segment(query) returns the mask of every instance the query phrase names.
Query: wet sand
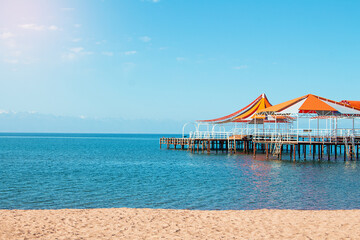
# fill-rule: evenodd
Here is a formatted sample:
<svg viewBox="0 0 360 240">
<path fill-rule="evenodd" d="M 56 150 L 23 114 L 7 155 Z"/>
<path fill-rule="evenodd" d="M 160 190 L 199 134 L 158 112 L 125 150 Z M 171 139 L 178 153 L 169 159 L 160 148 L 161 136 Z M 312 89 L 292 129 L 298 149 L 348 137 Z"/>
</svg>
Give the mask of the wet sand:
<svg viewBox="0 0 360 240">
<path fill-rule="evenodd" d="M 297 210 L 257 210 L 235 211 L 209 211 L 187 210 L 140 209 L 118 208 L 120 209 L 73 209 L 51 210 L 0 210 L 0 239 L 296 239 L 360 239 L 360 210 L 337 210 L 331 211 L 323 210 L 319 211 Z"/>
</svg>

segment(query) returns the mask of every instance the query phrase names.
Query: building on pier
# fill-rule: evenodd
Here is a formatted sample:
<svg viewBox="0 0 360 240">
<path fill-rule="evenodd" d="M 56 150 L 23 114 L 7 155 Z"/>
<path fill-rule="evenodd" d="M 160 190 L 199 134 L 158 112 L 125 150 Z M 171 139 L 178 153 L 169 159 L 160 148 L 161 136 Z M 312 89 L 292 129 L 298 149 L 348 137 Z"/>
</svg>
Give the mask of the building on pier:
<svg viewBox="0 0 360 240">
<path fill-rule="evenodd" d="M 204 151 L 217 150 L 223 150 L 234 152 L 241 148 L 244 152 L 253 151 L 254 156 L 259 149 L 266 153 L 267 158 L 270 153 L 281 158 L 283 148 L 290 149 L 291 155 L 295 159 L 295 152 L 297 151 L 300 158 L 300 148 L 304 155 L 305 160 L 307 152 L 318 153 L 319 159 L 324 153 L 324 149 L 327 149 L 329 159 L 332 150 L 336 156 L 339 148 L 341 153 L 343 148 L 344 157 L 352 158 L 358 156 L 358 147 L 360 143 L 360 129 L 356 127 L 356 123 L 360 118 L 360 107 L 358 107 L 359 101 L 345 101 L 338 102 L 325 98 L 310 94 L 300 97 L 275 105 L 271 105 L 265 94 L 262 94 L 247 106 L 233 113 L 223 117 L 207 120 L 200 120 L 196 122 L 196 127 L 195 131 L 190 132 L 188 138 L 184 138 L 184 125 L 183 130 L 183 138 L 168 140 L 162 139 L 160 144 L 167 144 L 168 148 L 172 143 L 175 149 L 178 143 L 182 149 L 186 148 L 195 151 L 195 149 Z M 205 130 L 200 129 L 205 126 Z"/>
</svg>

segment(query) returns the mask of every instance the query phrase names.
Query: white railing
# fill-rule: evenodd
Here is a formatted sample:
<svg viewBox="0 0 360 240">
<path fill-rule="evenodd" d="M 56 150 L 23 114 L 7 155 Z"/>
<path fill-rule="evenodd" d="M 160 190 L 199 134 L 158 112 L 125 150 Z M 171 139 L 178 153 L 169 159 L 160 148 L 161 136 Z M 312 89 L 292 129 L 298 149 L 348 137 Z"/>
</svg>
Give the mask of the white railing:
<svg viewBox="0 0 360 240">
<path fill-rule="evenodd" d="M 323 140 L 321 141 L 326 141 L 330 142 L 334 141 L 338 136 L 338 138 L 349 137 L 360 137 L 360 129 L 336 129 L 338 130 L 330 129 L 274 129 L 262 129 L 255 132 L 253 136 L 253 139 L 258 141 L 265 140 L 275 139 L 280 133 L 282 141 L 299 141 L 299 137 L 301 137 L 303 141 L 305 139 L 311 142 L 316 138 Z"/>
<path fill-rule="evenodd" d="M 190 132 L 189 137 L 189 138 L 194 139 L 228 139 L 232 134 L 232 132 L 224 132 L 206 131 L 193 131 L 195 132 Z"/>
<path fill-rule="evenodd" d="M 247 128 L 235 128 L 229 131 L 194 131 L 189 133 L 189 138 L 196 139 L 227 139 L 232 137 L 236 135 L 237 136 L 243 136 L 252 135 L 255 133 L 255 129 Z"/>
<path fill-rule="evenodd" d="M 189 133 L 189 138 L 196 139 L 226 139 L 230 138 L 235 135 L 238 136 L 243 136 L 248 135 L 252 136 L 255 141 L 268 140 L 276 139 L 280 136 L 282 141 L 299 141 L 299 137 L 305 138 L 309 141 L 313 141 L 314 138 L 326 139 L 331 142 L 334 139 L 344 137 L 360 137 L 360 129 L 295 129 L 265 129 L 243 128 L 235 128 L 229 131 L 194 131 Z"/>
</svg>

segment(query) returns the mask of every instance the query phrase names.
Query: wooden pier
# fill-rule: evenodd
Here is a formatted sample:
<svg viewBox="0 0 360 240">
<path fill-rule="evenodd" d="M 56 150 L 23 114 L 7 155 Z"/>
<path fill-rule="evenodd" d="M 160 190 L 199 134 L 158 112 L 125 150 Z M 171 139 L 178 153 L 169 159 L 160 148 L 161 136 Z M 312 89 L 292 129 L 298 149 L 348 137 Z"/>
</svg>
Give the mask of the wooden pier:
<svg viewBox="0 0 360 240">
<path fill-rule="evenodd" d="M 285 154 L 291 158 L 289 159 L 294 161 L 301 160 L 325 160 L 338 159 L 340 156 L 344 161 L 349 160 L 358 160 L 359 154 L 360 137 L 342 137 L 330 138 L 320 137 L 296 136 L 296 139 L 278 140 L 265 137 L 255 139 L 252 135 L 235 136 L 237 135 L 225 139 L 223 138 L 166 138 L 164 137 L 160 139 L 160 148 L 164 145 L 166 145 L 167 149 L 180 149 L 189 151 L 193 153 L 197 152 L 199 153 L 224 152 L 232 154 L 242 153 L 245 154 L 252 154 L 255 159 L 257 154 L 261 154 L 265 155 L 266 159 L 273 158 L 281 160 Z"/>
</svg>

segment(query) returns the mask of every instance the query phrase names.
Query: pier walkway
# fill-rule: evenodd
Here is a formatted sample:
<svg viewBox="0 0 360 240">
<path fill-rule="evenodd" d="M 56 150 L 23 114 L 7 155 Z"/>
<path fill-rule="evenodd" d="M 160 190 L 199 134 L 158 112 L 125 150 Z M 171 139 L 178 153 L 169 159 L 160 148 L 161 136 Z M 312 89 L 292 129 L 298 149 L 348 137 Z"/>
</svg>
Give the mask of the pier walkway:
<svg viewBox="0 0 360 240">
<path fill-rule="evenodd" d="M 344 161 L 349 160 L 358 160 L 359 155 L 360 133 L 359 129 L 321 130 L 311 130 L 304 129 L 280 131 L 257 131 L 253 129 L 242 130 L 243 134 L 239 134 L 239 131 L 223 132 L 191 132 L 188 138 L 166 138 L 164 137 L 160 139 L 160 148 L 165 144 L 167 148 L 187 150 L 191 152 L 202 152 L 210 153 L 211 151 L 218 152 L 218 151 L 232 153 L 230 154 L 240 153 L 253 154 L 254 158 L 260 153 L 265 154 L 267 160 L 271 156 L 281 160 L 284 152 L 289 154 L 291 160 L 326 159 L 329 160 L 332 158 L 336 159 L 342 155 Z"/>
</svg>

